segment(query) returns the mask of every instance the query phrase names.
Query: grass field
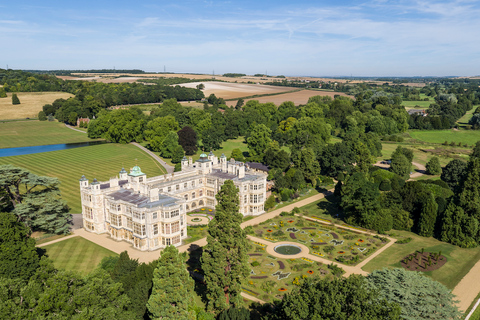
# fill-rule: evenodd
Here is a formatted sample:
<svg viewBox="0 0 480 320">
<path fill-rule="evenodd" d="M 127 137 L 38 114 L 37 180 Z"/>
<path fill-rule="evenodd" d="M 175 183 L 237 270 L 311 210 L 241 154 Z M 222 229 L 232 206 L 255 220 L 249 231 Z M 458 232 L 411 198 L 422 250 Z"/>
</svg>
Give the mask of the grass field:
<svg viewBox="0 0 480 320">
<path fill-rule="evenodd" d="M 0 144 L 0 148 L 4 148 L 21 147 L 43 145 L 69 143 L 74 143 L 92 141 L 94 140 L 87 138 L 87 134 L 81 133 L 67 128 L 63 123 L 44 121 L 17 121 L 13 122 L 0 122 Z"/>
<path fill-rule="evenodd" d="M 433 238 L 428 238 L 422 237 L 410 232 L 402 231 L 392 230 L 392 236 L 399 238 L 411 237 L 414 240 L 405 244 L 394 244 L 364 266 L 362 269 L 368 272 L 386 267 L 400 267 L 400 260 L 407 255 L 423 248 L 428 252 L 439 252 L 447 258 L 447 263 L 439 269 L 423 273 L 442 283 L 452 290 L 458 283 L 468 272 L 480 258 L 480 247 L 469 249 L 460 248 L 456 246 L 442 242 Z"/>
<path fill-rule="evenodd" d="M 66 99 L 73 96 L 72 94 L 63 92 L 19 92 L 17 95 L 20 101 L 20 105 L 12 105 L 11 93 L 7 93 L 8 97 L 6 98 L 0 98 L 0 119 L 4 119 L 33 118 L 38 117 L 38 112 L 42 110 L 43 105 L 53 103 L 57 99 L 61 98 Z"/>
<path fill-rule="evenodd" d="M 402 104 L 407 110 L 410 109 L 415 109 L 419 108 L 422 109 L 426 109 L 435 101 L 403 101 Z M 416 107 L 417 106 L 419 107 Z"/>
<path fill-rule="evenodd" d="M 132 145 L 110 144 L 98 145 L 58 151 L 27 155 L 0 158 L 0 164 L 11 164 L 16 166 L 25 168 L 36 174 L 45 176 L 58 177 L 61 182 L 60 189 L 62 194 L 62 198 L 67 201 L 72 213 L 81 213 L 80 201 L 79 180 L 83 173 L 91 182 L 95 177 L 100 181 L 104 181 L 118 174 L 122 167 L 128 169 L 132 167 L 137 163 L 141 167 L 142 171 L 150 177 L 166 173 L 165 169 L 156 161 L 137 147 Z"/>
<path fill-rule="evenodd" d="M 472 117 L 474 112 L 478 106 L 474 106 L 471 110 L 467 111 L 465 115 L 458 120 L 457 123 L 458 124 L 460 128 L 465 128 L 468 123 Z"/>
<path fill-rule="evenodd" d="M 75 237 L 42 247 L 47 250 L 47 254 L 52 260 L 56 268 L 80 272 L 84 275 L 93 270 L 94 270 L 102 259 L 107 256 L 116 256 L 117 254 L 96 244 L 81 237 Z"/>
<path fill-rule="evenodd" d="M 456 130 L 450 129 L 448 130 L 439 130 L 419 131 L 415 130 L 409 131 L 410 136 L 415 139 L 431 143 L 442 143 L 446 141 L 451 142 L 457 142 L 466 143 L 471 146 L 480 140 L 480 131 L 476 130 Z"/>
<path fill-rule="evenodd" d="M 382 143 L 382 157 L 376 159 L 379 160 L 390 159 L 392 154 L 399 145 L 406 148 L 413 150 L 414 157 L 413 161 L 424 165 L 434 156 L 438 156 L 441 165 L 444 166 L 449 162 L 455 158 L 467 160 L 468 156 L 472 148 L 454 147 L 438 145 L 425 145 L 402 143 Z M 439 152 L 431 152 L 426 150 L 435 150 Z M 449 156 L 442 154 L 449 154 Z"/>
</svg>

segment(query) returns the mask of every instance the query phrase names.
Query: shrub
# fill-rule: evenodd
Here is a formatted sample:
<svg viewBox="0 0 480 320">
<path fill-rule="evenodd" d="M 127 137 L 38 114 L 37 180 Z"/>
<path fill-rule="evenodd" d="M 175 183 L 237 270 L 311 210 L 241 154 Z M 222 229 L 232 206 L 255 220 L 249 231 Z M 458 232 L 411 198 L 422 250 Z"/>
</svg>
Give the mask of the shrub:
<svg viewBox="0 0 480 320">
<path fill-rule="evenodd" d="M 47 117 L 44 111 L 40 111 L 38 114 L 38 120 L 41 121 L 46 121 L 47 119 Z"/>
<path fill-rule="evenodd" d="M 257 261 L 253 261 L 251 264 L 252 267 L 255 267 L 260 266 L 260 263 Z"/>
<path fill-rule="evenodd" d="M 432 175 L 438 175 L 442 173 L 442 171 L 440 163 L 438 157 L 433 157 L 427 162 L 426 166 L 426 170 L 427 174 Z"/>
<path fill-rule="evenodd" d="M 267 211 L 268 210 L 274 207 L 275 205 L 275 197 L 272 193 L 272 195 L 270 195 L 266 201 L 264 207 Z"/>
<path fill-rule="evenodd" d="M 16 93 L 13 93 L 12 96 L 12 103 L 13 105 L 17 105 L 20 104 L 20 101 Z"/>
<path fill-rule="evenodd" d="M 400 240 L 398 240 L 394 243 L 401 244 L 405 244 L 411 242 L 413 239 L 410 237 Z"/>
</svg>

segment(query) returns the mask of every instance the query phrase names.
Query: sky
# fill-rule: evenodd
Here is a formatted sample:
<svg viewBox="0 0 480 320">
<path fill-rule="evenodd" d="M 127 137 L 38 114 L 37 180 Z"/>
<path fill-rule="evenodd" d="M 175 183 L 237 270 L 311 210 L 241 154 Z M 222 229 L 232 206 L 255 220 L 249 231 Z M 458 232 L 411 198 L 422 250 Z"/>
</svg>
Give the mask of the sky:
<svg viewBox="0 0 480 320">
<path fill-rule="evenodd" d="M 468 76 L 480 75 L 480 0 L 439 1 L 424 0 L 322 1 L 312 0 L 200 1 L 164 0 L 114 1 L 91 0 L 73 1 L 27 1 L 0 1 L 0 68 L 45 70 L 72 69 L 141 69 L 146 71 L 161 72 L 221 74 L 231 72 L 250 74 L 266 73 L 270 75 L 307 76 Z"/>
</svg>

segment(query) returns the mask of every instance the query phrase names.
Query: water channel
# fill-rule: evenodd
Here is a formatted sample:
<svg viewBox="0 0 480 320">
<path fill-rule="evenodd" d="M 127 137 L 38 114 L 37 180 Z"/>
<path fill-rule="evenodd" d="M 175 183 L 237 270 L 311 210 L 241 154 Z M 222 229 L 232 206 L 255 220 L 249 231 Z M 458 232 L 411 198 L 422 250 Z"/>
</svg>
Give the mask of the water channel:
<svg viewBox="0 0 480 320">
<path fill-rule="evenodd" d="M 0 157 L 6 157 L 31 154 L 55 151 L 70 149 L 95 145 L 108 143 L 105 141 L 91 141 L 93 142 L 73 143 L 62 144 L 46 145 L 34 146 L 26 147 L 8 148 L 0 149 Z"/>
</svg>

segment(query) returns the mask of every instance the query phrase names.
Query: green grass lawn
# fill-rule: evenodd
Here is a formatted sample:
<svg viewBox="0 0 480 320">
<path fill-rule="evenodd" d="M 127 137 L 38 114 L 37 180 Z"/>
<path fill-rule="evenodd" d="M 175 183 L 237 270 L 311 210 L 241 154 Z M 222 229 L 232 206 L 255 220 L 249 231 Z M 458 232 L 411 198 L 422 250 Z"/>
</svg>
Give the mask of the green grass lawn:
<svg viewBox="0 0 480 320">
<path fill-rule="evenodd" d="M 469 249 L 460 248 L 456 246 L 442 242 L 433 238 L 428 238 L 422 237 L 410 232 L 402 231 L 392 230 L 392 235 L 398 239 L 410 237 L 414 240 L 405 244 L 394 244 L 364 266 L 363 270 L 369 272 L 386 267 L 401 267 L 400 262 L 407 255 L 423 248 L 428 252 L 439 252 L 447 258 L 447 263 L 439 269 L 423 273 L 442 283 L 450 289 L 454 288 L 480 258 L 480 247 Z"/>
<path fill-rule="evenodd" d="M 63 199 L 67 201 L 72 213 L 81 213 L 79 183 L 78 181 L 83 174 L 91 181 L 96 178 L 100 181 L 105 181 L 114 176 L 116 176 L 123 166 L 127 171 L 137 163 L 148 177 L 156 176 L 161 174 L 166 173 L 165 169 L 156 161 L 139 148 L 129 144 L 125 145 L 119 144 L 104 144 L 98 145 L 58 151 L 11 157 L 4 157 L 0 158 L 0 164 L 10 164 L 16 166 L 25 168 L 36 174 L 46 176 L 56 177 L 60 179 L 61 184 L 60 189 Z"/>
<path fill-rule="evenodd" d="M 478 106 L 473 106 L 473 108 L 471 110 L 467 111 L 465 115 L 458 120 L 457 123 L 461 128 L 465 128 L 468 123 L 472 117 L 474 112 Z"/>
<path fill-rule="evenodd" d="M 439 130 L 419 131 L 415 130 L 409 131 L 410 136 L 415 139 L 431 143 L 442 143 L 446 141 L 451 142 L 457 142 L 466 143 L 471 146 L 480 140 L 480 131 L 476 130 L 456 130 L 451 129 L 447 130 Z"/>
<path fill-rule="evenodd" d="M 24 147 L 28 146 L 45 145 L 67 143 L 74 143 L 92 141 L 94 140 L 88 138 L 86 134 L 75 131 L 68 128 L 62 123 L 43 121 L 19 121 L 15 122 L 0 122 L 0 148 Z"/>
<path fill-rule="evenodd" d="M 47 250 L 47 254 L 52 260 L 56 268 L 75 271 L 85 274 L 94 270 L 102 259 L 107 256 L 116 256 L 117 254 L 96 244 L 81 237 L 74 237 L 69 239 L 43 247 L 43 248 Z"/>
<path fill-rule="evenodd" d="M 403 101 L 402 104 L 407 110 L 410 109 L 418 109 L 416 108 L 423 109 L 427 109 L 430 105 L 431 104 L 435 102 L 433 101 Z"/>
</svg>

